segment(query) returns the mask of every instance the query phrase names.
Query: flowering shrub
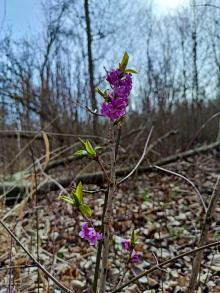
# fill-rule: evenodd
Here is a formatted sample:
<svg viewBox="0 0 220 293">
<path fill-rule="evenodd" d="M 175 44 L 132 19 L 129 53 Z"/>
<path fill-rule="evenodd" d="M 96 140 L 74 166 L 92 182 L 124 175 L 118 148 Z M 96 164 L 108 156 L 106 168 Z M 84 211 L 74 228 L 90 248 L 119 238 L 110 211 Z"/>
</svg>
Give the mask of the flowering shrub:
<svg viewBox="0 0 220 293">
<path fill-rule="evenodd" d="M 93 292 L 97 293 L 97 287 L 100 267 L 100 263 L 102 260 L 99 293 L 104 293 L 106 286 L 106 279 L 108 267 L 108 257 L 111 232 L 110 224 L 112 216 L 112 203 L 117 187 L 115 175 L 116 156 L 119 140 L 116 142 L 114 134 L 115 130 L 115 125 L 121 127 L 121 122 L 125 115 L 129 100 L 129 96 L 132 88 L 132 73 L 136 73 L 136 71 L 132 69 L 126 69 L 129 57 L 127 53 L 125 53 L 117 69 L 114 69 L 107 73 L 106 79 L 109 84 L 110 89 L 103 91 L 98 88 L 96 90 L 104 99 L 101 105 L 101 114 L 112 121 L 110 129 L 112 137 L 111 146 L 111 170 L 110 174 L 106 169 L 98 153 L 100 147 L 96 146 L 94 147 L 90 141 L 80 139 L 83 148 L 75 152 L 75 156 L 85 156 L 97 162 L 101 169 L 108 185 L 108 191 L 105 195 L 105 199 L 104 203 L 101 229 L 101 233 L 97 232 L 92 225 L 92 221 L 93 211 L 84 200 L 83 190 L 83 186 L 81 182 L 78 183 L 75 190 L 69 195 L 62 195 L 61 199 L 72 205 L 81 213 L 85 220 L 81 227 L 81 231 L 79 232 L 79 236 L 89 242 L 90 246 L 96 246 L 98 243 L 96 265 L 93 283 Z M 124 240 L 122 243 L 122 247 L 129 252 L 129 258 L 127 264 L 139 263 L 141 254 L 135 249 L 136 243 L 136 235 L 133 230 L 130 240 Z"/>
</svg>

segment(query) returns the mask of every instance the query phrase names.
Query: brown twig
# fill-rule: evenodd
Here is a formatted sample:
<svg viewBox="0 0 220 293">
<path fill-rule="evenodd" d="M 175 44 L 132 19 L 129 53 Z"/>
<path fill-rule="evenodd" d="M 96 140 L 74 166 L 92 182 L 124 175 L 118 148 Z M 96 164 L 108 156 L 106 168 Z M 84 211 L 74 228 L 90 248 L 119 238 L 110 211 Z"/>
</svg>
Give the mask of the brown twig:
<svg viewBox="0 0 220 293">
<path fill-rule="evenodd" d="M 153 129 L 153 127 L 152 127 L 147 138 L 144 148 L 142 155 L 138 162 L 135 166 L 130 172 L 128 175 L 127 175 L 116 184 L 119 185 L 125 181 L 131 176 L 133 175 L 133 174 L 138 168 L 144 159 L 147 152 L 147 148 L 149 141 L 150 140 Z"/>
<path fill-rule="evenodd" d="M 9 266 L 0 268 L 0 271 L 7 270 L 16 269 L 17 268 L 22 269 L 34 267 L 37 267 L 36 263 L 35 265 L 21 265 Z"/>
<path fill-rule="evenodd" d="M 102 161 L 101 160 L 99 156 L 98 157 L 97 155 L 96 160 L 98 163 L 105 177 L 109 184 L 111 184 L 111 179 L 110 179 L 104 166 Z"/>
<path fill-rule="evenodd" d="M 73 103 L 78 106 L 80 106 L 80 107 L 93 115 L 94 115 L 98 116 L 103 117 L 103 115 L 89 108 L 89 107 L 82 104 L 78 101 L 74 101 Z"/>
<path fill-rule="evenodd" d="M 150 152 L 154 147 L 155 149 L 155 146 L 164 142 L 164 140 L 165 140 L 171 136 L 176 135 L 180 132 L 176 129 L 175 129 L 173 130 L 172 130 L 166 133 L 158 138 L 150 145 L 149 144 L 148 152 Z"/>
<path fill-rule="evenodd" d="M 9 274 L 9 279 L 8 292 L 11 293 L 12 291 L 12 252 L 13 240 L 11 237 L 10 248 L 10 252 L 9 256 L 10 260 L 9 265 L 10 269 Z"/>
<path fill-rule="evenodd" d="M 188 150 L 192 145 L 195 140 L 203 129 L 205 128 L 207 124 L 215 118 L 219 116 L 220 114 L 220 112 L 218 112 L 216 113 L 209 118 L 206 122 L 201 125 L 201 126 L 197 131 L 194 136 L 188 144 L 184 149 L 184 151 Z"/>
<path fill-rule="evenodd" d="M 16 236 L 7 226 L 0 218 L 0 223 L 4 228 L 16 242 L 25 252 L 32 260 L 43 273 L 50 279 L 61 289 L 65 292 L 69 293 L 73 293 L 73 291 L 69 289 L 62 284 L 52 275 L 48 272 L 44 266 L 40 264 L 37 260 L 24 246 Z"/>
<path fill-rule="evenodd" d="M 38 136 L 39 134 L 39 131 L 19 130 L 4 130 L 0 129 L 0 136 L 2 137 L 13 138 L 17 138 L 18 133 L 21 139 L 22 138 L 26 138 L 28 139 L 33 138 L 41 140 L 43 140 L 42 136 Z M 62 137 L 68 137 L 79 138 L 77 137 L 86 138 L 92 138 L 106 140 L 106 139 L 107 138 L 96 135 L 81 134 L 63 133 L 55 132 L 45 131 L 49 136 Z"/>
<path fill-rule="evenodd" d="M 37 172 L 35 163 L 34 152 L 32 148 L 30 146 L 31 155 L 33 166 L 34 187 L 33 185 L 34 193 L 33 195 L 34 197 L 35 210 L 36 228 L 36 246 L 37 260 L 39 263 L 39 223 L 38 206 L 38 187 Z M 38 274 L 37 281 L 37 287 L 38 293 L 40 292 L 40 274 L 39 269 L 38 267 L 37 274 Z"/>
<path fill-rule="evenodd" d="M 135 282 L 142 277 L 147 275 L 161 268 L 182 258 L 189 255 L 194 254 L 205 249 L 220 245 L 220 241 L 216 241 L 216 242 L 211 243 L 187 252 L 185 252 L 177 256 L 160 263 L 159 262 L 159 267 L 156 265 L 147 270 L 121 285 L 121 286 L 110 292 L 112 293 L 121 292 L 122 289 L 126 287 Z"/>
<path fill-rule="evenodd" d="M 103 224 L 104 231 L 103 236 L 103 241 L 102 266 L 100 280 L 100 284 L 99 293 L 105 293 L 106 289 L 106 280 L 108 269 L 109 244 L 111 236 L 111 228 L 112 212 L 113 200 L 115 192 L 116 186 L 116 179 L 115 170 L 116 168 L 115 163 L 116 165 L 115 156 L 115 143 L 116 145 L 114 134 L 114 129 L 112 126 L 111 133 L 111 138 L 112 142 L 111 147 L 111 171 L 110 175 L 111 183 L 108 187 L 108 194 L 106 207 L 106 211 L 103 210 L 104 216 L 104 226 Z"/>
<path fill-rule="evenodd" d="M 94 293 L 95 293 L 97 292 L 97 288 L 99 275 L 100 266 L 102 251 L 103 244 L 103 240 L 102 240 L 98 242 L 97 254 L 96 259 L 95 269 L 93 281 L 92 288 Z M 101 231 L 104 236 L 104 223 L 106 208 L 107 210 L 108 196 L 109 191 L 108 188 L 105 192 L 104 203 L 102 215 L 102 222 Z"/>
<path fill-rule="evenodd" d="M 197 4 L 193 6 L 200 7 L 198 6 L 203 7 L 210 7 L 218 9 L 220 9 L 220 6 L 215 5 L 207 3 L 203 4 Z"/>
<path fill-rule="evenodd" d="M 153 166 L 153 167 L 164 172 L 166 172 L 181 178 L 189 183 L 194 189 L 198 197 L 202 204 L 204 211 L 207 212 L 207 208 L 205 203 L 200 192 L 194 183 L 186 177 L 180 174 L 173 171 L 171 171 L 167 169 L 160 167 L 156 165 Z"/>
<path fill-rule="evenodd" d="M 220 196 L 220 187 L 219 183 L 220 179 L 220 175 L 217 179 L 217 181 L 210 200 L 202 230 L 198 246 L 200 247 L 205 245 L 207 242 L 208 238 L 208 234 L 210 226 L 212 223 L 217 202 Z M 200 270 L 203 253 L 202 251 L 199 251 L 196 255 L 193 261 L 192 271 L 188 288 L 187 293 L 193 293 L 195 290 L 197 286 L 197 278 Z"/>
</svg>

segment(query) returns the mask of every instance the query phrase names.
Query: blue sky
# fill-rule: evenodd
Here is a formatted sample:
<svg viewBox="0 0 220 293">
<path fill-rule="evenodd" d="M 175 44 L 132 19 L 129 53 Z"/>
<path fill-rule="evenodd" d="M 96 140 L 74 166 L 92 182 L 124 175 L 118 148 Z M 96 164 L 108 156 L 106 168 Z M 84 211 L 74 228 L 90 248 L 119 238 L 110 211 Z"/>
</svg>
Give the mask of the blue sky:
<svg viewBox="0 0 220 293">
<path fill-rule="evenodd" d="M 9 28 L 11 29 L 12 33 L 15 38 L 26 37 L 30 37 L 40 32 L 43 18 L 41 8 L 41 0 L 0 0 L 0 33 L 2 37 L 2 25 L 5 30 Z M 153 0 L 156 5 L 157 13 L 164 14 L 173 10 L 189 2 L 189 0 Z M 151 0 L 143 0 L 146 1 L 153 1 Z"/>
<path fill-rule="evenodd" d="M 19 38 L 25 36 L 30 36 L 39 32 L 41 27 L 42 17 L 40 0 L 0 0 L 0 26 L 2 31 L 2 23 L 4 30 L 10 28 L 14 36 Z"/>
</svg>

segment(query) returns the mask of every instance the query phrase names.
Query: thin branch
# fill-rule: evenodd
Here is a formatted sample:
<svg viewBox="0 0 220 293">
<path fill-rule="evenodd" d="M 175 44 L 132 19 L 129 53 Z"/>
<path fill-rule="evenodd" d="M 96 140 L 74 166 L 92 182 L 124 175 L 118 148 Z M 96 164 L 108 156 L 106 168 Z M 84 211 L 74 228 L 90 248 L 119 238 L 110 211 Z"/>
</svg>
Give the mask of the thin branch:
<svg viewBox="0 0 220 293">
<path fill-rule="evenodd" d="M 179 133 L 178 129 L 173 129 L 175 130 L 172 130 L 166 133 L 157 139 L 156 140 L 156 141 L 151 144 L 148 149 L 148 153 L 150 151 L 154 148 L 155 148 L 155 146 L 164 142 L 164 140 L 165 140 L 171 136 L 176 135 Z"/>
<path fill-rule="evenodd" d="M 101 259 L 102 254 L 103 240 L 102 240 L 98 242 L 98 246 L 96 260 L 94 276 L 93 281 L 92 288 L 94 293 L 98 292 L 97 291 L 97 287 L 98 283 L 99 274 Z M 106 209 L 107 209 L 108 197 L 109 190 L 107 188 L 105 192 L 104 203 L 102 217 L 102 222 L 101 231 L 104 236 L 104 221 Z"/>
<path fill-rule="evenodd" d="M 188 182 L 194 189 L 198 197 L 202 204 L 203 208 L 205 211 L 206 212 L 207 212 L 207 208 L 205 203 L 200 192 L 194 183 L 186 177 L 180 174 L 158 166 L 157 165 L 153 165 L 153 168 L 155 168 L 162 171 L 166 172 L 181 178 Z"/>
<path fill-rule="evenodd" d="M 208 235 L 209 229 L 213 221 L 214 214 L 217 203 L 220 196 L 220 188 L 219 184 L 220 176 L 218 176 L 212 195 L 209 204 L 206 214 L 205 220 L 203 225 L 201 234 L 198 246 L 200 247 L 206 244 L 208 240 Z M 201 264 L 203 255 L 203 251 L 199 251 L 196 255 L 193 261 L 192 271 L 188 288 L 187 293 L 194 293 L 198 283 L 197 279 L 201 266 Z"/>
<path fill-rule="evenodd" d="M 155 253 L 153 251 L 152 254 L 155 260 L 157 266 L 159 270 L 164 272 L 166 273 L 168 272 L 164 269 L 160 268 L 160 265 L 157 257 Z"/>
<path fill-rule="evenodd" d="M 156 265 L 140 274 L 130 280 L 126 282 L 118 288 L 110 292 L 112 293 L 121 292 L 122 289 L 137 281 L 139 279 L 159 269 L 184 257 L 189 255 L 194 254 L 199 251 L 209 248 L 220 245 L 220 241 L 216 241 L 216 242 L 211 243 L 200 247 L 193 250 L 191 250 L 187 252 L 185 252 L 177 256 L 160 263 L 159 262 L 159 266 L 157 265 Z"/>
<path fill-rule="evenodd" d="M 99 156 L 97 156 L 96 160 L 98 163 L 100 167 L 103 172 L 103 173 L 107 180 L 109 184 L 111 184 L 111 180 L 108 175 L 106 170 Z"/>
<path fill-rule="evenodd" d="M 32 265 L 21 265 L 9 266 L 1 268 L 0 267 L 0 271 L 6 270 L 17 269 L 15 268 L 24 269 L 33 267 L 37 267 L 37 265 L 36 264 Z"/>
<path fill-rule="evenodd" d="M 120 143 L 121 135 L 121 126 L 119 126 L 116 140 L 115 156 L 115 161 L 117 159 L 118 151 Z"/>
<path fill-rule="evenodd" d="M 33 193 L 34 198 L 35 210 L 36 228 L 36 245 L 37 261 L 39 262 L 40 257 L 39 254 L 39 222 L 38 205 L 38 187 L 37 172 L 35 163 L 34 152 L 32 148 L 30 146 L 31 156 L 33 165 L 34 187 L 33 185 L 34 191 L 34 195 Z M 37 281 L 37 287 L 38 285 L 37 292 L 39 293 L 40 291 L 40 272 L 38 267 L 37 274 L 38 274 Z"/>
<path fill-rule="evenodd" d="M 95 111 L 89 108 L 89 107 L 82 104 L 78 101 L 73 101 L 74 104 L 81 107 L 81 108 L 85 110 L 93 115 L 103 117 L 103 115 L 99 113 L 95 110 Z"/>
<path fill-rule="evenodd" d="M 10 248 L 10 254 L 9 256 L 10 260 L 9 264 L 10 268 L 9 275 L 9 279 L 8 292 L 11 293 L 12 293 L 13 289 L 12 288 L 12 252 L 13 240 L 11 237 Z"/>
<path fill-rule="evenodd" d="M 142 155 L 135 167 L 131 170 L 131 172 L 117 183 L 117 185 L 119 185 L 125 181 L 137 170 L 139 166 L 142 162 L 144 159 L 147 152 L 147 148 L 149 141 L 150 140 L 153 129 L 153 127 L 152 127 L 146 141 Z"/>
<path fill-rule="evenodd" d="M 108 194 L 106 206 L 106 210 L 105 212 L 103 208 L 103 232 L 104 230 L 103 237 L 103 245 L 102 262 L 102 266 L 100 278 L 100 282 L 99 293 L 105 293 L 106 291 L 106 280 L 108 271 L 109 261 L 109 248 L 111 236 L 111 224 L 112 218 L 113 202 L 116 189 L 116 176 L 115 171 L 116 167 L 115 154 L 115 149 L 116 143 L 114 133 L 114 129 L 112 126 L 111 133 L 111 139 L 112 143 L 111 146 L 111 172 L 110 174 L 111 184 L 108 184 Z"/>
<path fill-rule="evenodd" d="M 0 132 L 0 136 L 9 137 L 15 137 L 16 139 L 18 132 L 22 139 L 23 138 L 33 138 L 33 136 L 37 134 L 38 136 L 40 133 L 40 131 L 18 130 L 5 130 L 1 129 Z M 47 135 L 53 136 L 70 137 L 74 137 L 79 138 L 77 137 L 86 138 L 98 138 L 103 140 L 107 140 L 107 138 L 98 136 L 98 135 L 77 134 L 67 133 L 51 132 L 45 131 Z M 40 139 L 42 140 L 44 139 L 40 136 L 38 137 L 36 137 L 36 139 Z"/>
<path fill-rule="evenodd" d="M 219 116 L 220 114 L 220 112 L 218 112 L 216 113 L 209 118 L 206 122 L 202 124 L 200 128 L 199 128 L 194 136 L 184 150 L 185 151 L 189 149 L 192 145 L 195 140 L 203 129 L 207 126 L 207 124 L 215 118 Z"/>
<path fill-rule="evenodd" d="M 220 6 L 215 5 L 207 3 L 203 4 L 197 4 L 193 6 L 198 7 L 200 6 L 201 7 L 210 7 L 218 9 L 220 9 Z"/>
<path fill-rule="evenodd" d="M 52 275 L 48 272 L 44 266 L 40 264 L 37 260 L 24 246 L 19 240 L 16 236 L 7 226 L 0 218 L 0 223 L 4 228 L 16 242 L 25 252 L 37 266 L 40 270 L 44 272 L 45 275 L 50 279 L 61 289 L 65 292 L 69 293 L 73 293 L 73 291 L 69 289 L 62 284 Z"/>
</svg>

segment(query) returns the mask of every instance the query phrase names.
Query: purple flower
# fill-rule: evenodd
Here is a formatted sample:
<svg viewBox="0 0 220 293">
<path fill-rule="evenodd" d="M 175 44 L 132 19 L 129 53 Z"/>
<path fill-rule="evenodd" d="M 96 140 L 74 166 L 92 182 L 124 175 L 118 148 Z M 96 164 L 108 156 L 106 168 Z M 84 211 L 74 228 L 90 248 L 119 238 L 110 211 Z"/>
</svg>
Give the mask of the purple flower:
<svg viewBox="0 0 220 293">
<path fill-rule="evenodd" d="M 122 239 L 122 245 L 123 249 L 124 249 L 129 252 L 131 253 L 130 260 L 131 263 L 139 263 L 140 261 L 140 259 L 141 253 L 136 251 L 132 245 L 131 244 L 129 240 L 124 239 L 123 241 Z"/>
<path fill-rule="evenodd" d="M 131 74 L 127 74 L 121 79 L 120 83 L 120 87 L 121 87 L 125 88 L 123 89 L 126 90 L 127 94 L 129 95 L 132 88 L 132 76 Z"/>
<path fill-rule="evenodd" d="M 107 74 L 106 80 L 110 83 L 111 86 L 118 86 L 120 82 L 120 78 L 121 72 L 120 70 L 112 70 L 111 72 Z"/>
<path fill-rule="evenodd" d="M 79 234 L 80 237 L 88 241 L 90 245 L 95 246 L 97 242 L 97 241 L 102 239 L 102 233 L 96 232 L 94 228 L 90 227 L 88 227 L 88 223 L 84 223 L 81 228 L 81 230 Z"/>
<path fill-rule="evenodd" d="M 124 239 L 122 242 L 122 245 L 123 249 L 127 250 L 128 251 L 132 251 L 133 248 L 132 247 L 129 240 Z"/>
<path fill-rule="evenodd" d="M 80 237 L 85 239 L 89 237 L 90 233 L 90 229 L 92 228 L 88 228 L 88 223 L 83 223 L 85 224 L 82 224 L 81 230 L 79 234 Z"/>
<path fill-rule="evenodd" d="M 132 88 L 132 75 L 123 73 L 120 70 L 116 69 L 118 70 L 113 70 L 109 73 L 108 74 L 106 80 L 110 83 L 111 89 L 108 96 L 109 100 L 108 102 L 104 101 L 101 107 L 101 113 L 105 116 L 109 118 L 114 122 L 118 120 L 123 117 L 126 113 L 126 108 L 128 105 L 128 97 Z"/>
<path fill-rule="evenodd" d="M 105 116 L 109 118 L 113 121 L 115 121 L 119 119 L 120 118 L 125 115 L 126 107 L 128 102 L 127 99 L 117 98 L 118 99 L 113 99 L 108 103 L 104 102 L 102 105 L 101 109 L 101 113 Z"/>
<path fill-rule="evenodd" d="M 140 252 L 138 252 L 133 249 L 130 260 L 131 263 L 139 263 L 140 261 L 140 256 L 141 256 Z"/>
</svg>

